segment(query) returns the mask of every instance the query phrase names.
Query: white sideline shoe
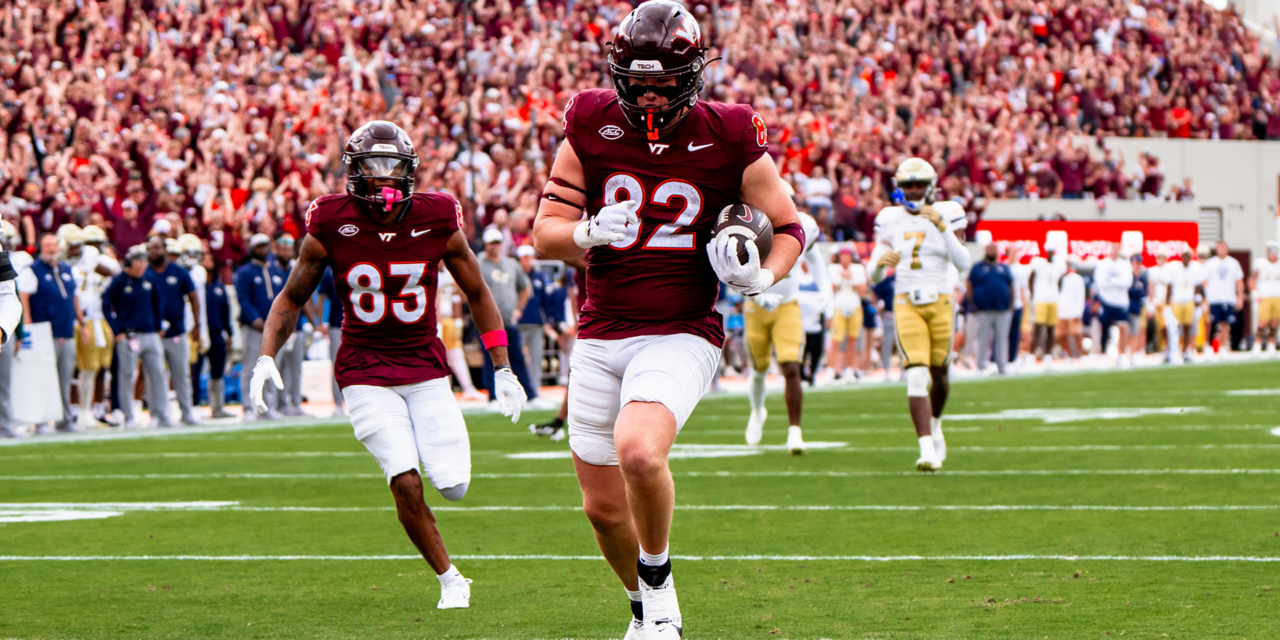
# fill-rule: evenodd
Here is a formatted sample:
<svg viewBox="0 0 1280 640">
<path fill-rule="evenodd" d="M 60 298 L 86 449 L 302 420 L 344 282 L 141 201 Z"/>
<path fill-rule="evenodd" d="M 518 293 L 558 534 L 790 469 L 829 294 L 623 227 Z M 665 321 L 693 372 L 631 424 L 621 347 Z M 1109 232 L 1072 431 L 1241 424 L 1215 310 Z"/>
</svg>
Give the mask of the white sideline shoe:
<svg viewBox="0 0 1280 640">
<path fill-rule="evenodd" d="M 634 618 L 629 621 L 626 634 L 624 635 L 623 640 L 645 640 L 646 636 L 643 622 Z"/>
<path fill-rule="evenodd" d="M 916 465 L 916 470 L 922 472 L 927 472 L 931 473 L 941 470 L 942 466 L 942 461 L 935 456 L 931 457 L 922 457 L 917 460 Z"/>
<path fill-rule="evenodd" d="M 437 607 L 439 609 L 469 608 L 470 587 L 472 580 L 464 578 L 460 578 L 441 585 L 441 597 Z"/>
<path fill-rule="evenodd" d="M 682 621 L 672 576 L 670 574 L 659 588 L 648 585 L 642 578 L 639 582 L 644 612 L 643 633 L 640 637 L 646 640 L 679 640 L 682 635 Z"/>
<path fill-rule="evenodd" d="M 751 445 L 758 445 L 762 438 L 763 427 L 768 415 L 767 409 L 761 408 L 759 412 L 752 411 L 749 419 L 745 434 L 746 444 Z"/>
<path fill-rule="evenodd" d="M 791 426 L 788 431 L 787 446 L 788 452 L 793 456 L 804 455 L 806 446 L 802 436 L 802 432 L 800 426 Z"/>
</svg>

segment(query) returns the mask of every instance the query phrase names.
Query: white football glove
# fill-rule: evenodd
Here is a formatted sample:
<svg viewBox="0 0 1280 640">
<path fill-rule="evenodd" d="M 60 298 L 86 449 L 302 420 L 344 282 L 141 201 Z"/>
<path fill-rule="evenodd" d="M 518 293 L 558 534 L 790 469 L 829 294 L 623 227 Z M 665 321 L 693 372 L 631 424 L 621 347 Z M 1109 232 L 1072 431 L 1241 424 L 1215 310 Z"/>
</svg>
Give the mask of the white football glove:
<svg viewBox="0 0 1280 640">
<path fill-rule="evenodd" d="M 713 269 L 720 280 L 745 296 L 754 296 L 767 290 L 774 285 L 774 274 L 770 270 L 762 268 L 758 249 L 754 241 L 745 239 L 733 234 L 724 233 L 711 240 L 706 249 Z M 740 262 L 737 255 L 739 243 L 744 243 L 749 258 L 745 264 Z"/>
<path fill-rule="evenodd" d="M 770 312 L 776 310 L 783 300 L 783 295 L 776 293 L 769 293 L 765 292 L 755 297 L 753 301 L 764 310 Z"/>
<path fill-rule="evenodd" d="M 264 391 L 264 385 L 268 379 L 281 391 L 283 387 L 283 382 L 272 356 L 261 356 L 256 363 L 252 373 L 250 388 L 250 399 L 256 413 L 265 414 L 269 409 L 263 399 Z"/>
<path fill-rule="evenodd" d="M 494 391 L 501 413 L 505 416 L 511 417 L 513 424 L 518 421 L 523 407 L 527 400 L 526 393 L 515 375 L 509 367 L 495 369 L 494 375 Z"/>
<path fill-rule="evenodd" d="M 602 207 L 596 215 L 588 220 L 581 222 L 574 230 L 574 240 L 577 245 L 584 249 L 607 244 L 621 240 L 626 237 L 626 225 L 638 223 L 638 218 L 635 213 L 640 204 L 633 200 L 628 200 L 618 203 Z"/>
</svg>

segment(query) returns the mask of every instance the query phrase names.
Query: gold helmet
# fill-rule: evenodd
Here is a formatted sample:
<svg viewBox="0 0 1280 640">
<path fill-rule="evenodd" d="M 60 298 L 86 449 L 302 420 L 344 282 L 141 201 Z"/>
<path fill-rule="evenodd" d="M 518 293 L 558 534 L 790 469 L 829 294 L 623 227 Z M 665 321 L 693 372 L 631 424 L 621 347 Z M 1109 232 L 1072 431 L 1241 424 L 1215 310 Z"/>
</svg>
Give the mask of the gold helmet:
<svg viewBox="0 0 1280 640">
<path fill-rule="evenodd" d="M 79 226 L 68 223 L 60 226 L 56 233 L 60 245 L 65 246 L 84 243 L 83 233 Z"/>
<path fill-rule="evenodd" d="M 933 203 L 937 180 L 937 173 L 931 164 L 923 159 L 914 157 L 902 162 L 894 176 L 894 184 L 895 188 L 892 194 L 893 199 L 911 213 L 919 213 L 925 206 Z M 914 201 L 906 199 L 904 189 L 907 185 L 916 186 L 922 183 L 926 184 L 923 199 Z"/>
<path fill-rule="evenodd" d="M 178 250 L 184 255 L 199 254 L 203 252 L 203 244 L 200 238 L 194 234 L 184 233 L 177 238 L 176 242 Z"/>
<path fill-rule="evenodd" d="M 0 222 L 0 240 L 6 249 L 14 249 L 19 241 L 19 235 L 16 227 L 10 222 L 6 220 Z"/>
<path fill-rule="evenodd" d="M 105 232 L 101 227 L 94 225 L 88 225 L 82 229 L 85 244 L 105 244 L 108 240 Z"/>
</svg>

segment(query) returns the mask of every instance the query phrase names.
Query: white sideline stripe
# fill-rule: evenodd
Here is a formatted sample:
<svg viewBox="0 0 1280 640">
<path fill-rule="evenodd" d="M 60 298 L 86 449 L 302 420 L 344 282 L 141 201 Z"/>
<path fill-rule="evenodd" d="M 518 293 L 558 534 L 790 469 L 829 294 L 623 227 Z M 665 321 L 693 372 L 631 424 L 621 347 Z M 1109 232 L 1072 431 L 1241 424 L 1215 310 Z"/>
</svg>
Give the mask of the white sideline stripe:
<svg viewBox="0 0 1280 640">
<path fill-rule="evenodd" d="M 1274 395 L 1280 395 L 1280 388 L 1274 388 L 1270 389 L 1259 389 L 1233 390 L 1225 391 L 1224 394 L 1230 396 L 1251 396 Z"/>
<path fill-rule="evenodd" d="M 1035 560 L 1064 561 L 1181 562 L 1236 562 L 1269 563 L 1280 562 L 1280 557 L 1223 555 L 1203 556 L 1181 556 L 1173 555 L 1151 556 L 1112 555 L 1024 554 L 994 555 L 939 555 L 935 556 L 913 555 L 878 556 L 864 555 L 781 555 L 753 554 L 749 555 L 671 555 L 673 559 L 684 561 L 761 561 L 806 562 L 825 561 L 838 562 L 985 561 L 1012 561 Z M 254 561 L 380 561 L 421 560 L 421 555 L 238 555 L 218 556 L 196 555 L 153 555 L 122 556 L 0 556 L 0 562 L 49 561 L 58 562 L 93 561 L 229 561 L 233 562 Z M 603 557 L 596 555 L 559 555 L 541 554 L 513 555 L 451 555 L 454 559 L 474 561 L 493 560 L 601 561 Z"/>
<path fill-rule="evenodd" d="M 676 505 L 674 509 L 685 511 L 971 511 L 1128 511 L 1149 512 L 1172 511 L 1239 511 L 1280 510 L 1280 505 L 1174 505 L 1158 506 L 1104 505 Z M 0 503 L 0 510 L 105 510 L 128 511 L 234 511 L 257 512 L 392 512 L 396 509 L 390 506 L 364 507 L 252 506 L 241 505 L 237 502 L 213 502 L 65 503 L 48 502 L 44 503 Z M 581 510 L 581 505 L 555 505 L 535 506 L 495 505 L 491 506 L 436 506 L 432 510 L 446 512 L 568 512 Z"/>
<path fill-rule="evenodd" d="M 383 474 L 354 473 L 346 474 L 321 474 L 213 473 L 209 474 L 125 474 L 0 476 L 0 481 L 163 480 L 261 479 L 385 479 Z M 943 474 L 949 476 L 1076 476 L 1099 475 L 1271 475 L 1280 474 L 1280 469 L 1058 469 L 1036 470 L 1003 469 L 999 470 L 945 470 Z M 920 472 L 910 471 L 708 471 L 704 472 L 673 472 L 672 476 L 693 478 L 784 477 L 921 477 Z M 471 478 L 492 479 L 576 478 L 575 473 L 559 473 L 473 473 Z"/>
<path fill-rule="evenodd" d="M 86 503 L 64 502 L 10 503 L 0 503 L 0 509 L 92 509 L 125 510 L 135 511 L 140 510 L 198 510 L 221 509 L 239 506 L 239 501 L 192 501 L 190 502 L 102 502 Z"/>
<path fill-rule="evenodd" d="M 43 454 L 0 456 L 0 460 L 104 459 L 203 458 L 365 458 L 369 454 L 364 451 L 284 451 L 280 452 L 164 452 L 142 453 L 64 454 Z M 1280 448 L 1280 444 L 1253 444 L 1149 445 L 1087 445 L 990 447 L 984 446 L 950 447 L 951 451 L 983 453 L 1086 451 L 1195 450 L 1271 450 Z M 730 444 L 720 445 L 677 445 L 673 449 L 673 458 L 701 455 L 707 457 L 751 455 L 755 452 L 785 450 L 785 445 L 754 446 Z M 844 446 L 840 443 L 806 443 L 810 449 L 824 448 L 828 450 L 866 453 L 918 451 L 918 447 L 866 447 Z M 539 452 L 505 453 L 506 457 L 516 459 L 562 459 L 572 457 L 568 449 Z M 473 455 L 490 453 L 482 451 L 472 451 Z"/>
<path fill-rule="evenodd" d="M 1257 449 L 1268 450 L 1280 448 L 1280 444 L 1205 444 L 1201 445 L 1092 445 L 998 446 L 972 446 L 948 447 L 951 452 L 985 453 L 1061 452 L 1072 451 L 1147 451 L 1170 450 L 1253 450 Z M 781 445 L 752 446 L 748 445 L 677 445 L 673 446 L 670 457 L 674 459 L 689 458 L 732 457 L 755 455 L 761 452 L 786 449 Z M 919 450 L 915 447 L 890 447 L 829 446 L 838 443 L 819 443 L 827 446 L 821 448 L 831 451 L 862 453 L 914 452 Z M 527 452 L 506 454 L 507 459 L 528 460 L 555 460 L 572 458 L 569 450 L 554 450 L 553 451 Z M 806 443 L 809 449 L 815 449 L 814 443 Z"/>
</svg>

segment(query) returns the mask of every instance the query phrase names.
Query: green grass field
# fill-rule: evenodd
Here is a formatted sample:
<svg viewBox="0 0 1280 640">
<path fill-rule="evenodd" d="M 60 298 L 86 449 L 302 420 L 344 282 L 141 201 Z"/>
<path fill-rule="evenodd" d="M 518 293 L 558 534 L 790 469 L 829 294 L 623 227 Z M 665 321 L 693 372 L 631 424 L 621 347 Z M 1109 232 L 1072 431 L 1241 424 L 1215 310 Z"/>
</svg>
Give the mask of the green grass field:
<svg viewBox="0 0 1280 640">
<path fill-rule="evenodd" d="M 955 382 L 945 424 L 950 453 L 945 472 L 930 477 L 911 472 L 917 452 L 901 385 L 821 392 L 806 397 L 805 437 L 831 445 L 795 459 L 778 450 L 786 437 L 781 395 L 770 395 L 764 452 L 744 451 L 745 397 L 707 398 L 684 429 L 673 461 L 678 503 L 671 548 L 688 638 L 1280 638 L 1280 510 L 1279 363 L 1271 362 Z M 497 416 L 469 415 L 475 475 L 467 499 L 439 510 L 440 525 L 458 567 L 474 581 L 470 610 L 436 611 L 439 584 L 404 536 L 380 471 L 344 423 L 0 447 L 0 545 L 0 638 L 619 638 L 629 614 L 624 594 L 596 549 L 564 443 L 542 441 Z M 17 514 L 44 511 L 114 517 L 17 523 Z"/>
</svg>

